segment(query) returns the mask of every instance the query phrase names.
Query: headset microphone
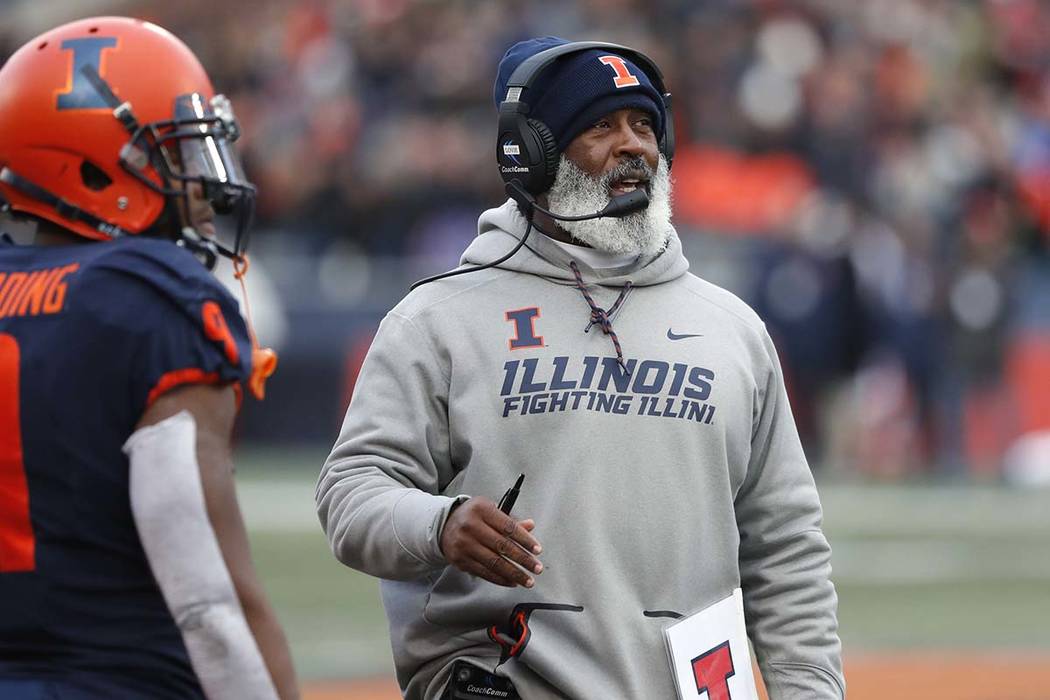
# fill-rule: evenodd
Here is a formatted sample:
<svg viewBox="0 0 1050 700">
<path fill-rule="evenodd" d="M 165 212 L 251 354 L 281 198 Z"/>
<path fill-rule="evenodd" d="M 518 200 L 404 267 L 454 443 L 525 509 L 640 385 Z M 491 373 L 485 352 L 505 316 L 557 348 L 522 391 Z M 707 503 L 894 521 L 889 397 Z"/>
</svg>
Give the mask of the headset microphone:
<svg viewBox="0 0 1050 700">
<path fill-rule="evenodd" d="M 518 180 L 513 180 L 505 185 L 505 189 L 508 196 L 518 203 L 527 219 L 531 222 L 534 209 L 538 210 L 554 219 L 564 221 L 581 221 L 599 218 L 621 218 L 635 212 L 646 208 L 650 202 L 647 192 L 640 188 L 626 194 L 613 197 L 607 205 L 599 212 L 580 216 L 565 216 L 550 211 L 538 205 L 533 195 L 527 192 Z"/>
<path fill-rule="evenodd" d="M 650 200 L 646 189 L 639 188 L 625 194 L 614 197 L 601 211 L 594 215 L 590 215 L 573 217 L 561 216 L 543 209 L 539 209 L 554 219 L 566 221 L 580 221 L 604 217 L 621 218 L 647 208 Z"/>
<path fill-rule="evenodd" d="M 486 264 L 450 271 L 419 280 L 410 286 L 410 291 L 424 284 L 448 277 L 482 270 L 497 266 L 510 258 L 523 247 L 533 227 L 533 212 L 537 210 L 557 220 L 568 221 L 581 221 L 607 217 L 620 218 L 644 209 L 649 205 L 648 193 L 642 188 L 614 197 L 600 212 L 579 216 L 563 216 L 550 211 L 538 205 L 533 195 L 525 190 L 518 180 L 512 180 L 506 184 L 505 189 L 509 197 L 518 203 L 528 223 L 525 233 L 515 247 L 503 257 Z"/>
</svg>

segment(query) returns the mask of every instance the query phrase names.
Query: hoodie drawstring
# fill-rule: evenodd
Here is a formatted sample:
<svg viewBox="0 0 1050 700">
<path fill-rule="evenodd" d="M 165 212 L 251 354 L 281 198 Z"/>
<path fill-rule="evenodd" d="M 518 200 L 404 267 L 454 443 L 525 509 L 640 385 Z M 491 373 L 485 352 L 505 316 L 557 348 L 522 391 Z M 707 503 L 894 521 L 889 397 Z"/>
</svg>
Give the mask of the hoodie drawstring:
<svg viewBox="0 0 1050 700">
<path fill-rule="evenodd" d="M 584 330 L 585 334 L 596 324 L 602 329 L 603 333 L 610 336 L 616 351 L 618 364 L 629 377 L 630 372 L 626 366 L 618 336 L 613 328 L 611 319 L 621 307 L 632 288 L 632 281 L 626 281 L 617 299 L 611 308 L 607 311 L 598 306 L 587 290 L 575 261 L 569 261 L 576 280 L 576 285 L 586 300 L 591 310 L 590 322 Z"/>
</svg>

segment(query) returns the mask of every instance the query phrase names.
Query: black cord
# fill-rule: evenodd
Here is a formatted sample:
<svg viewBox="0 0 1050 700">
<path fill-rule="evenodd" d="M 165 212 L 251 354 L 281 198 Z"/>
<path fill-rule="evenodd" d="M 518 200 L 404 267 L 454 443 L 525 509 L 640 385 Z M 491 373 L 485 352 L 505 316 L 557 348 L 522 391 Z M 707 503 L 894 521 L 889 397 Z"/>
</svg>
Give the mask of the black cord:
<svg viewBox="0 0 1050 700">
<path fill-rule="evenodd" d="M 422 279 L 409 286 L 411 291 L 422 285 L 441 279 L 491 268 L 505 262 L 523 247 L 533 227 L 534 212 L 537 210 L 557 220 L 568 221 L 581 221 L 605 217 L 622 217 L 648 206 L 649 200 L 646 190 L 640 188 L 626 194 L 615 197 L 600 211 L 593 214 L 574 216 L 567 216 L 554 213 L 538 205 L 533 195 L 527 192 L 517 179 L 506 184 L 506 192 L 519 206 L 528 223 L 524 234 L 516 246 L 506 255 L 487 264 L 454 270 Z"/>
<path fill-rule="evenodd" d="M 462 274 L 470 273 L 494 267 L 504 262 L 514 256 L 524 245 L 533 227 L 532 217 L 530 215 L 527 219 L 528 224 L 524 234 L 515 247 L 508 253 L 502 257 L 494 261 L 481 265 L 458 269 L 425 278 L 417 281 L 410 286 L 411 291 L 422 285 L 438 280 Z"/>
</svg>

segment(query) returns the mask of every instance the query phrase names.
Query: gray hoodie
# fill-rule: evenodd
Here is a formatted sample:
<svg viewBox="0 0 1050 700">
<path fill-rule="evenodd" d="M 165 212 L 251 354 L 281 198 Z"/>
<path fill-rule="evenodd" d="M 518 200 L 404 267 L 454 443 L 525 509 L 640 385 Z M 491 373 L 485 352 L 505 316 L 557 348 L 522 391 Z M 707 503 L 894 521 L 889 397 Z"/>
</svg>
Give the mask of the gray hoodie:
<svg viewBox="0 0 1050 700">
<path fill-rule="evenodd" d="M 748 633 L 773 700 L 840 699 L 844 695 L 829 547 L 822 533 L 819 499 L 790 412 L 775 350 L 761 320 L 737 297 L 688 273 L 676 234 L 663 253 L 622 268 L 597 271 L 577 262 L 595 304 L 608 310 L 628 280 L 634 287 L 611 322 L 622 346 L 624 372 L 610 337 L 589 323 L 592 311 L 575 282 L 568 253 L 536 231 L 524 249 L 498 268 L 422 285 L 384 318 L 362 369 L 342 430 L 320 476 L 316 494 L 319 516 L 339 561 L 380 578 L 399 682 L 407 699 L 439 698 L 454 659 L 464 658 L 512 679 L 523 698 L 673 698 L 675 694 L 662 631 L 674 618 L 704 608 L 743 586 Z M 532 589 L 499 587 L 447 565 L 438 545 L 441 528 L 456 497 L 482 495 L 497 501 L 521 471 L 528 475 L 512 515 L 535 520 L 546 568 Z M 502 257 L 524 233 L 525 220 L 511 202 L 481 215 L 478 236 L 463 256 L 463 264 L 479 264 Z"/>
</svg>

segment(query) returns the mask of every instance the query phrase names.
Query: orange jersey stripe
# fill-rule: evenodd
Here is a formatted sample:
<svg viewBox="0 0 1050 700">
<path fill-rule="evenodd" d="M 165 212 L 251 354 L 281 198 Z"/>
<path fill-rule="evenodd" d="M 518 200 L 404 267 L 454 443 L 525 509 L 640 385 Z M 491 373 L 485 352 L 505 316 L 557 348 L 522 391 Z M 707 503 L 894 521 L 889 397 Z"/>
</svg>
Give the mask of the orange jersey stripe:
<svg viewBox="0 0 1050 700">
<path fill-rule="evenodd" d="M 220 380 L 219 374 L 215 372 L 205 372 L 198 368 L 191 367 L 174 370 L 163 374 L 148 395 L 147 400 L 147 406 L 151 406 L 159 397 L 174 388 L 186 384 L 218 384 Z"/>
<path fill-rule="evenodd" d="M 220 378 L 217 372 L 207 373 L 197 368 L 184 368 L 178 370 L 174 370 L 163 375 L 149 393 L 147 399 L 147 407 L 152 405 L 160 396 L 174 388 L 186 384 L 220 384 Z M 243 402 L 243 390 L 240 384 L 231 382 L 235 395 L 237 411 L 239 411 Z"/>
</svg>

